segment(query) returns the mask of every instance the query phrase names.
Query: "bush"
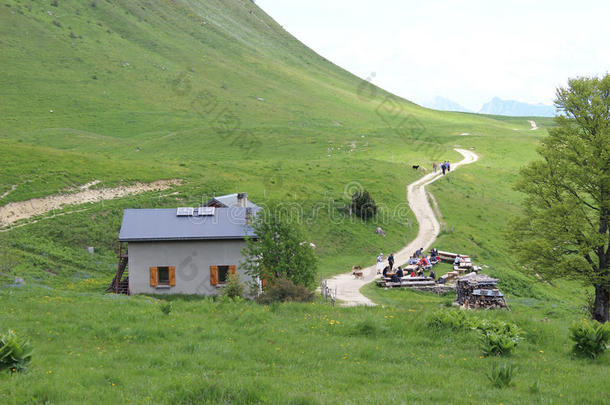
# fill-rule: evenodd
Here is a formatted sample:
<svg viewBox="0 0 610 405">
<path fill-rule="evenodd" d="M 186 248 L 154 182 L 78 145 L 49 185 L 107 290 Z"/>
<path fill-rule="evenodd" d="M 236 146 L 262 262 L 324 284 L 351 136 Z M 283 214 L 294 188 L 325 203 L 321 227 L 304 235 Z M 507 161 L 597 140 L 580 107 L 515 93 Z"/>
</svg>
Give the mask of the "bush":
<svg viewBox="0 0 610 405">
<path fill-rule="evenodd" d="M 172 303 L 170 302 L 164 302 L 166 303 L 161 303 L 159 308 L 161 312 L 165 314 L 165 315 L 169 315 L 171 313 L 172 309 Z"/>
<path fill-rule="evenodd" d="M 502 388 L 511 386 L 512 380 L 515 374 L 516 374 L 517 368 L 510 364 L 502 363 L 500 364 L 494 364 L 487 375 L 487 377 L 493 386 L 497 388 Z"/>
<path fill-rule="evenodd" d="M 596 321 L 590 322 L 585 321 L 573 324 L 570 328 L 570 337 L 575 343 L 572 350 L 575 355 L 594 359 L 600 356 L 606 350 L 608 342 L 610 339 L 610 330 L 607 326 Z"/>
<path fill-rule="evenodd" d="M 377 212 L 377 207 L 375 202 L 367 190 L 357 190 L 352 196 L 351 207 L 350 205 L 351 212 L 359 217 L 364 220 L 366 220 L 375 216 Z"/>
<path fill-rule="evenodd" d="M 240 265 L 253 280 L 263 280 L 267 283 L 272 284 L 281 279 L 289 279 L 295 284 L 314 288 L 317 271 L 317 260 L 312 246 L 307 241 L 302 226 L 297 221 L 293 221 L 288 213 L 280 206 L 271 206 L 265 210 L 258 213 L 252 225 L 257 238 L 246 238 L 247 246 L 241 251 L 246 260 Z"/>
<path fill-rule="evenodd" d="M 244 284 L 240 280 L 239 274 L 235 273 L 236 274 L 230 274 L 228 281 L 222 291 L 222 295 L 229 298 L 234 299 L 239 298 L 243 298 L 245 294 L 245 288 Z"/>
<path fill-rule="evenodd" d="M 431 314 L 428 318 L 426 323 L 428 327 L 438 331 L 446 329 L 453 330 L 453 331 L 466 330 L 470 327 L 470 323 L 463 311 L 447 310 L 440 310 Z"/>
<path fill-rule="evenodd" d="M 12 373 L 19 372 L 23 372 L 27 371 L 27 365 L 30 363 L 32 355 L 32 349 L 28 341 L 20 338 L 12 330 L 0 337 L 0 371 L 6 369 L 10 369 Z"/>
<path fill-rule="evenodd" d="M 522 331 L 514 324 L 498 321 L 481 320 L 471 327 L 480 332 L 479 342 L 484 356 L 498 355 L 496 356 L 510 355 L 522 338 Z"/>
<path fill-rule="evenodd" d="M 284 302 L 288 301 L 303 302 L 309 302 L 313 301 L 314 293 L 303 286 L 295 285 L 292 281 L 285 279 L 278 279 L 275 283 L 267 287 L 265 291 L 257 297 L 257 302 L 264 304 L 269 304 L 275 302 Z"/>
</svg>

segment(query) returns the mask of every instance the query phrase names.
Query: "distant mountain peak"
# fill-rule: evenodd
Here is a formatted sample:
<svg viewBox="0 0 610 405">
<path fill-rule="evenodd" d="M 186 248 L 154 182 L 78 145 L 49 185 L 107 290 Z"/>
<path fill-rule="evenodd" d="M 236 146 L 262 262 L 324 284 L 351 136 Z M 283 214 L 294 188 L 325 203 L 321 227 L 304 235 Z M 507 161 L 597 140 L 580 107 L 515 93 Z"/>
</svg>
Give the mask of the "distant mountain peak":
<svg viewBox="0 0 610 405">
<path fill-rule="evenodd" d="M 553 117 L 556 115 L 555 107 L 551 105 L 546 105 L 541 103 L 533 104 L 526 103 L 513 100 L 504 100 L 497 96 L 492 98 L 493 99 L 483 105 L 479 112 L 481 114 L 501 115 L 510 116 L 530 116 Z"/>
</svg>

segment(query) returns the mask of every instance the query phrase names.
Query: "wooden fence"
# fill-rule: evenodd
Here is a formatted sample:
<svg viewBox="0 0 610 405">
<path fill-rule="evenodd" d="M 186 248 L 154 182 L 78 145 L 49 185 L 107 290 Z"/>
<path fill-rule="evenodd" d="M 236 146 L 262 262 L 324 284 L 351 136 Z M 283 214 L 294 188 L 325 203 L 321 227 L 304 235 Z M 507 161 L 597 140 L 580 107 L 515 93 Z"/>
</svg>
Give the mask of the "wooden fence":
<svg viewBox="0 0 610 405">
<path fill-rule="evenodd" d="M 323 297 L 328 304 L 329 300 L 330 302 L 334 307 L 336 300 L 336 298 L 337 293 L 336 286 L 334 290 L 327 286 L 327 280 L 323 280 L 320 288 L 322 297 Z"/>
</svg>

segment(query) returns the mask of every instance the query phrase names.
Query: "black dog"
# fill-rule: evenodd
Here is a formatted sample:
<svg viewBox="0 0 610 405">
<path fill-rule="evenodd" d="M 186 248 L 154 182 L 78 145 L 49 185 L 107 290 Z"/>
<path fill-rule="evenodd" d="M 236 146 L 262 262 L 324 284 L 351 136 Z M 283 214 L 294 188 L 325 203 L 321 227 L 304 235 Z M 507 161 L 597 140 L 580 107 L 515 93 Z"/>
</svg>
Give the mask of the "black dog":
<svg viewBox="0 0 610 405">
<path fill-rule="evenodd" d="M 420 166 L 418 165 L 413 165 L 412 168 L 416 170 L 419 169 Z"/>
</svg>

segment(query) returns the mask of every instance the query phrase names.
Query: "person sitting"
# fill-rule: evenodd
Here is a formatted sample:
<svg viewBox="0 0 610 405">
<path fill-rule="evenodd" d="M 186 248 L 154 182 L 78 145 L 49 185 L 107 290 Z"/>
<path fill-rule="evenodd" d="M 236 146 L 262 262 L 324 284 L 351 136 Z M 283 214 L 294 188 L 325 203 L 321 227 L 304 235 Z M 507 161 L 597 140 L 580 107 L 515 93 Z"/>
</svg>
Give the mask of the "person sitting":
<svg viewBox="0 0 610 405">
<path fill-rule="evenodd" d="M 408 264 L 411 265 L 417 264 L 417 258 L 416 260 L 415 256 L 411 256 L 408 260 Z"/>
<path fill-rule="evenodd" d="M 457 255 L 453 263 L 455 265 L 459 265 L 460 261 L 461 260 L 460 255 Z"/>
<path fill-rule="evenodd" d="M 396 272 L 396 274 L 399 279 L 400 280 L 404 275 L 404 273 L 401 267 L 399 266 Z"/>
<path fill-rule="evenodd" d="M 429 260 L 430 262 L 430 264 L 434 265 L 438 263 L 439 262 L 437 257 L 433 256 L 431 256 Z"/>
<path fill-rule="evenodd" d="M 416 277 L 415 269 L 414 271 L 413 269 L 410 275 L 410 277 Z"/>
<path fill-rule="evenodd" d="M 387 274 L 390 269 L 389 265 L 388 267 L 387 265 L 383 270 L 383 277 L 387 277 Z"/>
<path fill-rule="evenodd" d="M 427 268 L 426 269 L 431 267 L 431 265 L 426 256 L 424 256 L 419 260 L 418 265 L 419 266 L 425 268 Z"/>
<path fill-rule="evenodd" d="M 424 271 L 421 267 L 418 269 L 417 276 L 419 277 L 423 277 L 424 275 Z"/>
<path fill-rule="evenodd" d="M 401 281 L 401 280 L 398 276 L 398 272 L 397 272 L 393 274 L 391 278 L 391 282 L 397 283 L 395 282 L 400 283 Z"/>
</svg>

